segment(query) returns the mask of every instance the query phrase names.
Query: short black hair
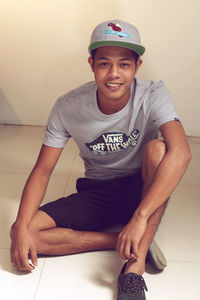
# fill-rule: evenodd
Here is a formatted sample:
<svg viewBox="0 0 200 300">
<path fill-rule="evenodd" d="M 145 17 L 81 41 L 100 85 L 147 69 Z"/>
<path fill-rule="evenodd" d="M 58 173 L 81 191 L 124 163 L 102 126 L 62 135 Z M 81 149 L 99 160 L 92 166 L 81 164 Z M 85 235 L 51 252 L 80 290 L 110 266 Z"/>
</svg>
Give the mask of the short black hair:
<svg viewBox="0 0 200 300">
<path fill-rule="evenodd" d="M 137 60 L 138 61 L 140 56 L 139 55 L 139 54 L 132 50 L 131 49 L 134 58 L 135 60 L 135 64 L 137 64 Z M 97 49 L 93 49 L 91 52 L 91 55 L 93 62 L 94 65 L 95 56 L 98 48 L 95 48 Z"/>
</svg>

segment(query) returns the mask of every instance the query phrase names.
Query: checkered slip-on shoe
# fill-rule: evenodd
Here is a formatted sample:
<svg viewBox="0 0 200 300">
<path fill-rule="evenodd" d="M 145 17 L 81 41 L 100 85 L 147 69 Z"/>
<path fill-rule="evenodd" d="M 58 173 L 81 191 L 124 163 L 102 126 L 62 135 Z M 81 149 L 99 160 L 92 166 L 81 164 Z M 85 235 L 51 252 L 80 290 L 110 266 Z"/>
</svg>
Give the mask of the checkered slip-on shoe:
<svg viewBox="0 0 200 300">
<path fill-rule="evenodd" d="M 118 281 L 118 295 L 116 300 L 144 300 L 146 299 L 145 294 L 145 289 L 147 292 L 147 288 L 144 280 L 142 276 L 137 274 L 133 273 L 124 274 L 124 273 L 127 263 L 123 266 L 123 267 L 119 276 Z"/>
<path fill-rule="evenodd" d="M 164 256 L 164 255 L 159 247 L 155 241 L 153 240 L 148 251 L 147 258 L 152 265 L 157 269 L 161 271 L 162 270 L 167 266 L 167 262 Z"/>
</svg>

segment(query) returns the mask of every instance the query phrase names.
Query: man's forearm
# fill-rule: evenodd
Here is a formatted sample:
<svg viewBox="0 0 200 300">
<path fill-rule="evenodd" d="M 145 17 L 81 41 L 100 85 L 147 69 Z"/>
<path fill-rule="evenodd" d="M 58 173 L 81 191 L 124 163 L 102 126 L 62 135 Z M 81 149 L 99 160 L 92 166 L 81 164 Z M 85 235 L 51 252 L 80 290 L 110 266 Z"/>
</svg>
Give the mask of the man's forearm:
<svg viewBox="0 0 200 300">
<path fill-rule="evenodd" d="M 54 148 L 42 145 L 37 161 L 34 168 L 29 177 L 24 188 L 20 205 L 16 222 L 14 223 L 20 226 L 29 225 L 34 214 L 39 207 L 44 197 L 50 177 L 63 149 L 61 148 Z"/>
<path fill-rule="evenodd" d="M 34 214 L 39 207 L 44 197 L 47 187 L 49 179 L 50 176 L 47 175 L 34 169 L 28 179 L 25 185 L 23 192 L 19 209 L 16 221 L 15 223 L 19 226 L 27 226 L 29 225 Z"/>
</svg>

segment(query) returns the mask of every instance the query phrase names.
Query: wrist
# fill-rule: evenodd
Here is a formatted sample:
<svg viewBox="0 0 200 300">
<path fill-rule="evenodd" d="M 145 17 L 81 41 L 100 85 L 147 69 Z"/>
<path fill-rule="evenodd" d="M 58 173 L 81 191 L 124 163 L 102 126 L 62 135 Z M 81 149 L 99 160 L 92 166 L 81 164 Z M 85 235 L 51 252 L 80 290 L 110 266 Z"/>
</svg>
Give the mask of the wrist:
<svg viewBox="0 0 200 300">
<path fill-rule="evenodd" d="M 28 228 L 29 223 L 25 220 L 17 220 L 13 223 L 12 228 L 14 228 L 18 230 L 20 230 Z"/>
<path fill-rule="evenodd" d="M 27 225 L 22 224 L 17 222 L 14 222 L 11 227 L 10 234 L 11 239 L 12 239 L 20 234 L 23 234 L 23 237 L 27 231 L 27 227 L 28 229 Z"/>
<path fill-rule="evenodd" d="M 146 220 L 147 221 L 149 217 L 148 216 L 147 211 L 138 207 L 135 212 L 134 215 L 137 219 Z"/>
</svg>

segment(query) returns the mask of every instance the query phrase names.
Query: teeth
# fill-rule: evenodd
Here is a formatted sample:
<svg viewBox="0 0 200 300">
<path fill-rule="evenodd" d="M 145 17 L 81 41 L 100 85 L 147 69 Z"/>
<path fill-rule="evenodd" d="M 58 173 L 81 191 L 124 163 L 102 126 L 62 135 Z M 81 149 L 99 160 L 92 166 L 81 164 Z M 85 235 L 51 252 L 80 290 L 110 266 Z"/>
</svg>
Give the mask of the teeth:
<svg viewBox="0 0 200 300">
<path fill-rule="evenodd" d="M 116 87 L 120 85 L 121 84 L 108 83 L 107 82 L 107 86 L 114 87 Z"/>
</svg>

